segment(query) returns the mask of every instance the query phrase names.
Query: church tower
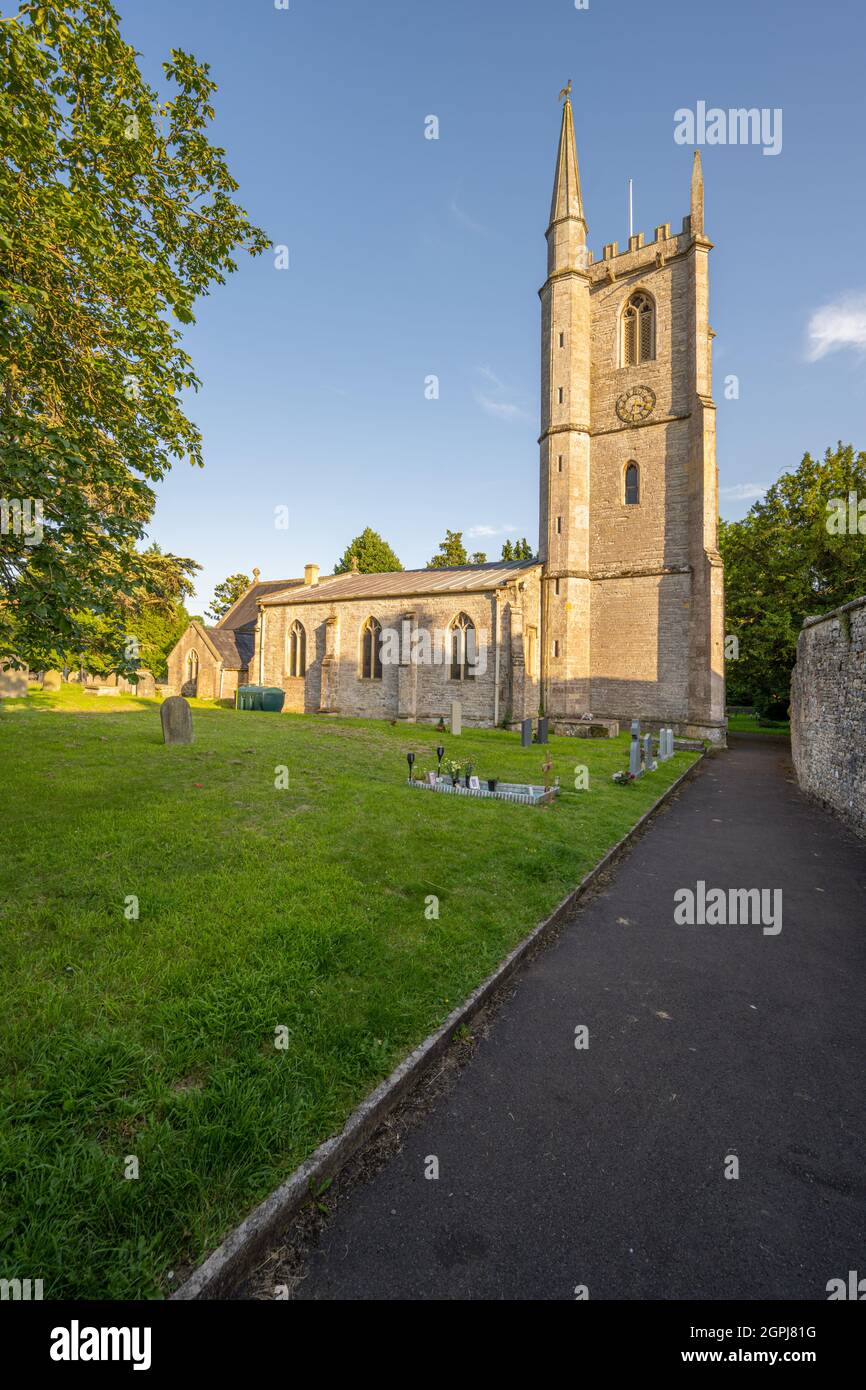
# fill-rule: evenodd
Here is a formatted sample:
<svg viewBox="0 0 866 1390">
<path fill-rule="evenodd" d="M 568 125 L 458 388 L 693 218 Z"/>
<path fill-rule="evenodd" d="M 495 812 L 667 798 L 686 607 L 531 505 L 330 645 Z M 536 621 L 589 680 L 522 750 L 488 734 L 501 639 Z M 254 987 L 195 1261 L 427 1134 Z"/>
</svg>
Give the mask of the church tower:
<svg viewBox="0 0 866 1390">
<path fill-rule="evenodd" d="M 704 191 L 700 155 L 695 152 L 688 213 L 678 234 L 662 223 L 649 244 L 641 233 L 630 234 L 626 251 L 609 241 L 598 262 L 588 248 L 569 85 L 565 95 L 549 225 L 547 279 L 541 291 L 542 323 L 539 556 L 542 563 L 541 662 L 542 702 L 557 727 L 572 725 L 583 715 L 626 722 L 637 716 L 649 728 L 670 724 L 680 733 L 725 742 L 723 564 L 717 550 L 718 497 L 708 280 L 710 242 L 704 232 Z"/>
</svg>

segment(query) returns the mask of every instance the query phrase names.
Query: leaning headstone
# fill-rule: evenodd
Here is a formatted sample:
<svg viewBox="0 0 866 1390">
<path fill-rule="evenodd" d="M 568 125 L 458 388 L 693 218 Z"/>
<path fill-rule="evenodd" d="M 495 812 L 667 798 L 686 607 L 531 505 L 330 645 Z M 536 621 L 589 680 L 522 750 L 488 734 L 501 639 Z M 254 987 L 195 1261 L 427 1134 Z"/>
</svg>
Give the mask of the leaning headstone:
<svg viewBox="0 0 866 1390">
<path fill-rule="evenodd" d="M 42 681 L 42 689 L 45 691 L 55 691 L 61 689 L 62 685 L 62 673 L 57 670 L 49 670 L 44 673 Z"/>
<path fill-rule="evenodd" d="M 522 747 L 530 747 L 532 744 L 533 728 L 533 723 L 532 719 L 524 719 L 521 723 L 521 739 Z"/>
<path fill-rule="evenodd" d="M 653 758 L 652 745 L 652 735 L 648 733 L 642 738 L 643 749 L 644 770 L 648 772 L 656 770 L 657 765 Z"/>
<path fill-rule="evenodd" d="M 538 735 L 537 739 L 538 743 L 546 745 L 548 742 L 548 716 L 541 716 L 538 721 Z"/>
<path fill-rule="evenodd" d="M 190 706 L 182 696 L 171 696 L 163 702 L 160 709 L 164 743 L 169 744 L 191 744 L 193 740 L 192 714 Z"/>
<path fill-rule="evenodd" d="M 452 700 L 450 711 L 450 729 L 452 736 L 460 736 L 462 731 L 462 711 L 461 702 L 456 700 Z"/>
</svg>

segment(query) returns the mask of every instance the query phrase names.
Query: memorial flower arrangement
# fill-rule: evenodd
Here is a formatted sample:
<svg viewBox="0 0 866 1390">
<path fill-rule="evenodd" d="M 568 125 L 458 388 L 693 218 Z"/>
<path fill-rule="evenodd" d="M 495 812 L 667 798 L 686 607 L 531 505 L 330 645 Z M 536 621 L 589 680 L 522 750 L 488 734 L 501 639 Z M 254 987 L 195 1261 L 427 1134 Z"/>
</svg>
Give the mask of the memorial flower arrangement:
<svg viewBox="0 0 866 1390">
<path fill-rule="evenodd" d="M 634 775 L 627 771 L 623 770 L 614 773 L 611 780 L 617 785 L 626 786 L 635 781 Z"/>
<path fill-rule="evenodd" d="M 446 773 L 451 779 L 452 785 L 457 786 L 462 769 L 462 763 L 452 759 L 448 759 L 445 764 Z"/>
</svg>

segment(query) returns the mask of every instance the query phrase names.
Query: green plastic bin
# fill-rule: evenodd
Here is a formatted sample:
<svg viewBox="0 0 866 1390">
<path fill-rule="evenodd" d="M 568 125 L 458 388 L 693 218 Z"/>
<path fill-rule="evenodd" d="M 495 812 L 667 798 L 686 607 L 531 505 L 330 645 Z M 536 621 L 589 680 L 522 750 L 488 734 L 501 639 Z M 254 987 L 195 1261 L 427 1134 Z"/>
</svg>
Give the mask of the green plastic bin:
<svg viewBox="0 0 866 1390">
<path fill-rule="evenodd" d="M 264 711 L 271 712 L 281 712 L 285 701 L 285 693 L 281 688 L 275 687 L 263 687 L 261 691 L 261 707 Z"/>
<path fill-rule="evenodd" d="M 237 695 L 237 708 L 243 710 L 262 710 L 262 699 L 263 687 L 256 685 L 246 685 L 238 688 Z"/>
</svg>

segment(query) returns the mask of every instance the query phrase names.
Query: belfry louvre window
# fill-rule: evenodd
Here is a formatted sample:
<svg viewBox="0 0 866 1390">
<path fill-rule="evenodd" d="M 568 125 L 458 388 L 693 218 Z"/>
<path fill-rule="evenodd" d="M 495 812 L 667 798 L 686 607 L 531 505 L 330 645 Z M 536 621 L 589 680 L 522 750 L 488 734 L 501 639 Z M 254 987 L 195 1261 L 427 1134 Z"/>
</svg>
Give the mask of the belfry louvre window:
<svg viewBox="0 0 866 1390">
<path fill-rule="evenodd" d="M 629 461 L 625 470 L 625 503 L 629 505 L 637 505 L 640 500 L 640 473 L 638 463 Z"/>
<path fill-rule="evenodd" d="M 361 650 L 361 669 L 360 674 L 362 679 L 382 679 L 382 659 L 381 655 L 382 637 L 381 625 L 377 619 L 371 616 L 366 621 L 362 629 Z"/>
<path fill-rule="evenodd" d="M 622 366 L 638 365 L 655 358 L 655 309 L 652 301 L 647 294 L 637 293 L 631 297 L 627 303 L 623 314 L 622 331 Z"/>
<path fill-rule="evenodd" d="M 306 639 L 305 630 L 302 624 L 296 620 L 291 627 L 289 635 L 289 677 L 304 677 L 306 673 Z"/>
<path fill-rule="evenodd" d="M 473 679 L 476 673 L 475 668 L 477 658 L 476 631 L 471 619 L 465 613 L 461 613 L 452 621 L 450 633 L 450 679 L 455 680 Z"/>
</svg>

